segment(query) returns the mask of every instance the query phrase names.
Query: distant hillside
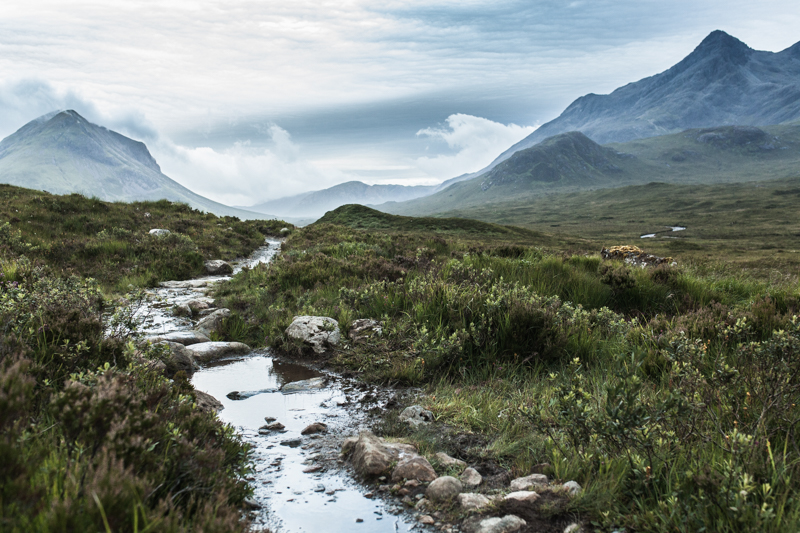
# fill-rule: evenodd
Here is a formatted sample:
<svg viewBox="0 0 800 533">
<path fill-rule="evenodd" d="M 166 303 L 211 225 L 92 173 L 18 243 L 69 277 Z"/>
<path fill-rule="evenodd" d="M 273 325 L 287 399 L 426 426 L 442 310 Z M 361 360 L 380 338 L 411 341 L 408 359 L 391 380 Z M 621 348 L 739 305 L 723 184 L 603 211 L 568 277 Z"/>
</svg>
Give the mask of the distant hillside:
<svg viewBox="0 0 800 533">
<path fill-rule="evenodd" d="M 221 215 L 236 216 L 243 219 L 276 218 L 270 215 L 233 208 L 210 200 L 191 191 L 164 175 L 145 145 L 115 132 L 89 122 L 76 112 L 69 110 L 49 114 L 33 120 L 0 142 L 0 182 L 28 188 L 48 191 L 54 194 L 67 194 L 75 192 L 109 201 L 146 201 L 164 199 L 186 203 L 195 208 Z"/>
<path fill-rule="evenodd" d="M 666 71 L 619 88 L 608 95 L 589 94 L 577 99 L 557 118 L 543 125 L 530 135 L 507 150 L 481 171 L 453 179 L 459 181 L 472 178 L 489 171 L 516 152 L 530 147 L 554 135 L 571 131 L 579 131 L 600 144 L 627 141 L 679 132 L 687 129 L 735 125 L 763 126 L 786 123 L 800 119 L 800 42 L 778 53 L 752 50 L 744 43 L 722 31 L 713 31 L 691 54 Z"/>
<path fill-rule="evenodd" d="M 400 202 L 425 196 L 433 192 L 437 187 L 392 185 L 370 185 L 357 181 L 350 181 L 327 189 L 286 197 L 242 208 L 254 211 L 274 213 L 280 216 L 299 217 L 318 217 L 331 210 L 346 204 L 378 204 L 390 201 L 396 201 Z"/>
<path fill-rule="evenodd" d="M 749 126 L 729 126 L 688 130 L 681 133 L 601 146 L 577 132 L 557 135 L 530 148 L 519 151 L 490 171 L 478 177 L 455 184 L 430 196 L 403 203 L 388 203 L 377 207 L 391 213 L 417 216 L 451 212 L 464 212 L 472 207 L 492 206 L 501 211 L 505 204 L 562 192 L 612 188 L 655 181 L 674 183 L 726 183 L 795 177 L 800 167 L 800 123 L 760 128 Z"/>
</svg>

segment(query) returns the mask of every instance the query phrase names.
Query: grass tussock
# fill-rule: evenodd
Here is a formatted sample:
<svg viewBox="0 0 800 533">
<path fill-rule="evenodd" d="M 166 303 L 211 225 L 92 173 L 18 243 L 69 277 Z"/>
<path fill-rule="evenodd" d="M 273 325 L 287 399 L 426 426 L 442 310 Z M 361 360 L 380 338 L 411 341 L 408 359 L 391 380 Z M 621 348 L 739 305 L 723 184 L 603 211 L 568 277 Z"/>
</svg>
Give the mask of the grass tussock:
<svg viewBox="0 0 800 533">
<path fill-rule="evenodd" d="M 577 479 L 586 489 L 564 511 L 578 514 L 596 530 L 711 531 L 785 531 L 800 528 L 798 423 L 800 396 L 800 293 L 791 278 L 755 278 L 752 273 L 707 263 L 643 268 L 604 262 L 593 253 L 554 251 L 532 234 L 478 239 L 470 227 L 459 233 L 450 220 L 446 233 L 419 230 L 375 231 L 340 222 L 315 224 L 291 235 L 273 264 L 244 272 L 220 290 L 219 296 L 239 315 L 239 329 L 252 342 L 292 351 L 293 346 L 282 333 L 296 314 L 324 315 L 338 319 L 344 335 L 354 319 L 371 318 L 383 322 L 382 335 L 367 342 L 345 344 L 335 352 L 333 363 L 361 372 L 366 379 L 427 385 L 427 405 L 440 421 L 476 437 L 481 446 L 460 452 L 503 464 L 518 474 L 528 474 L 534 466 L 549 463 L 548 473 L 557 480 Z M 411 435 L 433 451 L 436 436 Z"/>
</svg>

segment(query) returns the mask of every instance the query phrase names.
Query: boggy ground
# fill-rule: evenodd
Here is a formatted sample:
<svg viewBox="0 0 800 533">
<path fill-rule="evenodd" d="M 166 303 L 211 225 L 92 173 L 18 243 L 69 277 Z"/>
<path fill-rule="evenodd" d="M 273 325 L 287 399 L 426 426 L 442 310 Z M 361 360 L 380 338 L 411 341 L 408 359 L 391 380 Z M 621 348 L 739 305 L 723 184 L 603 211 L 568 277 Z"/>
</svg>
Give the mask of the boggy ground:
<svg viewBox="0 0 800 533">
<path fill-rule="evenodd" d="M 283 334 L 294 315 L 320 315 L 337 319 L 344 335 L 354 319 L 369 318 L 382 321 L 382 334 L 362 343 L 347 341 L 331 350 L 329 364 L 377 383 L 422 387 L 420 403 L 434 413 L 437 423 L 475 437 L 469 451 L 447 443 L 447 432 L 405 432 L 388 422 L 376 426 L 385 435 L 410 439 L 425 456 L 441 451 L 482 464 L 496 464 L 518 477 L 547 462 L 550 479 L 578 481 L 585 490 L 559 505 L 544 505 L 535 515 L 559 528 L 563 517 L 575 517 L 588 530 L 717 531 L 784 531 L 798 528 L 800 505 L 797 500 L 800 345 L 799 298 L 796 272 L 766 279 L 710 262 L 685 264 L 675 253 L 676 266 L 645 268 L 601 260 L 593 244 L 573 240 L 567 252 L 532 232 L 503 233 L 489 224 L 490 238 L 481 238 L 479 224 L 470 221 L 460 233 L 457 219 L 446 221 L 446 232 L 437 233 L 428 219 L 419 230 L 406 220 L 398 231 L 375 213 L 347 206 L 334 217 L 293 233 L 272 266 L 244 272 L 216 294 L 235 312 L 235 339 L 267 344 L 288 354 L 300 348 Z"/>
</svg>

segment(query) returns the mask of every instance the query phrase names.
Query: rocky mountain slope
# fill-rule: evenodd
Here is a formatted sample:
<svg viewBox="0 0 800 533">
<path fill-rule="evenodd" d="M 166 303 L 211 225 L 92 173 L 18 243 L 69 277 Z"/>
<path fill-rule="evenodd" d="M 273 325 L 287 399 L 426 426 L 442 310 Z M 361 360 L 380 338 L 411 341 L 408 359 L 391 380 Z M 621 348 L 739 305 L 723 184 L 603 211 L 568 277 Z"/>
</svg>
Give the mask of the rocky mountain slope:
<svg viewBox="0 0 800 533">
<path fill-rule="evenodd" d="M 89 122 L 75 111 L 68 110 L 49 114 L 33 120 L 0 142 L 0 182 L 33 189 L 45 190 L 54 194 L 79 193 L 109 201 L 141 201 L 165 199 L 186 203 L 195 208 L 221 215 L 236 216 L 243 219 L 262 218 L 275 218 L 270 215 L 233 208 L 210 200 L 191 191 L 164 175 L 145 145 L 115 132 Z"/>
</svg>

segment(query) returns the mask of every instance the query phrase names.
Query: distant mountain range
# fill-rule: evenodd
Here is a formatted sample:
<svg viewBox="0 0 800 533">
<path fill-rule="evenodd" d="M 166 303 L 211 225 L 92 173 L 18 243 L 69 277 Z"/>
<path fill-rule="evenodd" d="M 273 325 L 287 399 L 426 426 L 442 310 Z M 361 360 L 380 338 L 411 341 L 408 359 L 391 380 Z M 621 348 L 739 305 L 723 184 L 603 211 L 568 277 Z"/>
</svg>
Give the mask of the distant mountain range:
<svg viewBox="0 0 800 533">
<path fill-rule="evenodd" d="M 210 200 L 191 191 L 164 175 L 145 145 L 115 132 L 89 122 L 75 111 L 69 110 L 49 114 L 33 120 L 0 142 L 0 182 L 33 189 L 44 190 L 54 194 L 79 193 L 109 201 L 141 201 L 166 199 L 187 204 L 198 209 L 220 215 L 236 216 L 242 219 L 275 218 L 271 215 L 234 208 Z"/>
<path fill-rule="evenodd" d="M 388 203 L 373 207 L 389 213 L 416 216 L 457 212 L 463 216 L 473 207 L 504 209 L 506 205 L 551 194 L 620 187 L 651 182 L 708 184 L 768 180 L 800 176 L 800 122 L 759 128 L 752 126 L 728 126 L 687 130 L 679 133 L 601 146 L 578 131 L 553 136 L 532 147 L 518 151 L 486 173 L 474 178 L 454 184 L 430 196 L 400 203 Z"/>
<path fill-rule="evenodd" d="M 347 204 L 378 204 L 390 201 L 396 201 L 400 202 L 419 198 L 435 192 L 436 186 L 371 185 L 357 181 L 350 181 L 330 188 L 282 198 L 242 208 L 253 211 L 273 213 L 279 216 L 318 218 L 327 212 Z"/>
</svg>

